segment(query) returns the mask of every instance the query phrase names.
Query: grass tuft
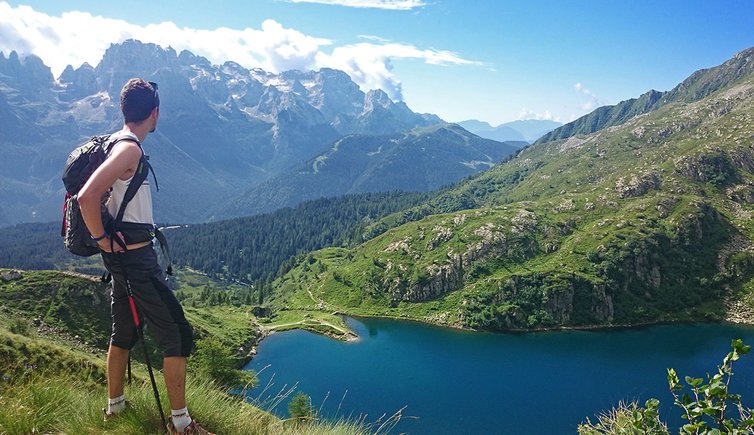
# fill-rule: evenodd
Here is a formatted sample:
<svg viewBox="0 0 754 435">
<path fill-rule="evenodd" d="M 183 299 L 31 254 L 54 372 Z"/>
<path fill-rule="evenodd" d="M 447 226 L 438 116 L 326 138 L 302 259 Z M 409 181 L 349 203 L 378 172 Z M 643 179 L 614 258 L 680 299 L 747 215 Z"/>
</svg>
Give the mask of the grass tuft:
<svg viewBox="0 0 754 435">
<path fill-rule="evenodd" d="M 126 388 L 128 407 L 120 416 L 103 421 L 102 409 L 106 404 L 106 387 L 89 378 L 73 378 L 60 374 L 49 374 L 40 371 L 19 384 L 4 384 L 0 388 L 0 434 L 56 433 L 95 434 L 164 434 L 151 387 L 148 382 L 135 382 Z M 282 420 L 273 415 L 234 396 L 228 395 L 223 388 L 210 381 L 189 378 L 187 384 L 187 399 L 192 417 L 208 430 L 222 434 L 317 435 L 331 434 L 354 435 L 388 433 L 400 419 L 400 412 L 390 417 L 374 423 L 346 420 L 328 421 L 315 418 L 303 423 L 291 420 Z M 161 401 L 166 402 L 167 396 L 164 386 L 160 386 Z M 282 395 L 277 402 L 284 400 Z"/>
</svg>

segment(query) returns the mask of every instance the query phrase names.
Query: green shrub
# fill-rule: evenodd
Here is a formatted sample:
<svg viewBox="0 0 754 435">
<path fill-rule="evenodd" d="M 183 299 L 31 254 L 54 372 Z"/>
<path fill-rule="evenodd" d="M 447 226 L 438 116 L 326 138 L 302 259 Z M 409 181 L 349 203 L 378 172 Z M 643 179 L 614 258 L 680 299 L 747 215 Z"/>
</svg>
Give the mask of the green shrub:
<svg viewBox="0 0 754 435">
<path fill-rule="evenodd" d="M 33 330 L 31 324 L 27 319 L 19 317 L 15 317 L 10 321 L 9 328 L 10 332 L 20 335 L 30 337 Z"/>
<path fill-rule="evenodd" d="M 217 338 L 209 337 L 197 341 L 195 354 L 190 359 L 192 367 L 194 367 L 197 374 L 218 383 L 218 384 L 228 388 L 241 387 L 245 388 L 252 387 L 257 381 L 256 374 L 252 371 L 238 369 L 238 365 L 236 360 L 227 346 L 223 345 Z"/>
<path fill-rule="evenodd" d="M 288 406 L 288 411 L 291 418 L 299 421 L 308 420 L 314 416 L 314 409 L 311 403 L 311 398 L 300 390 L 292 399 Z"/>
<path fill-rule="evenodd" d="M 741 434 L 754 432 L 754 410 L 743 405 L 741 395 L 729 393 L 729 386 L 733 375 L 732 364 L 751 350 L 751 346 L 744 345 L 740 338 L 731 342 L 732 351 L 727 354 L 715 375 L 707 375 L 707 380 L 685 376 L 686 385 L 681 385 L 676 370 L 669 368 L 667 377 L 670 390 L 674 398 L 674 403 L 684 411 L 683 418 L 688 421 L 679 432 L 683 434 L 698 434 L 711 435 L 725 433 Z M 600 415 L 596 424 L 592 423 L 589 419 L 578 427 L 578 434 L 583 435 L 612 434 L 669 434 L 667 427 L 661 420 L 658 411 L 660 402 L 656 399 L 649 399 L 643 408 L 634 403 L 627 405 L 622 404 L 608 412 Z M 687 388 L 691 390 L 691 394 L 684 392 Z"/>
<path fill-rule="evenodd" d="M 668 369 L 668 381 L 670 389 L 674 397 L 674 403 L 685 411 L 683 417 L 689 421 L 682 428 L 682 433 L 693 434 L 742 433 L 754 433 L 754 419 L 752 415 L 753 410 L 744 406 L 740 395 L 729 393 L 730 382 L 733 375 L 732 364 L 742 356 L 750 352 L 751 346 L 744 345 L 741 339 L 732 341 L 732 351 L 727 354 L 723 361 L 722 366 L 718 366 L 718 373 L 712 376 L 707 375 L 707 383 L 701 378 L 685 377 L 686 386 L 681 385 L 677 374 L 674 369 Z M 681 394 L 688 386 L 692 394 L 686 393 Z"/>
<path fill-rule="evenodd" d="M 619 403 L 618 407 L 611 410 L 598 416 L 596 423 L 592 423 L 589 419 L 578 427 L 578 434 L 583 435 L 624 434 L 650 434 L 665 435 L 669 434 L 668 428 L 659 418 L 659 401 L 655 399 L 651 399 L 646 402 L 645 407 L 641 407 L 635 402 L 628 404 Z"/>
</svg>

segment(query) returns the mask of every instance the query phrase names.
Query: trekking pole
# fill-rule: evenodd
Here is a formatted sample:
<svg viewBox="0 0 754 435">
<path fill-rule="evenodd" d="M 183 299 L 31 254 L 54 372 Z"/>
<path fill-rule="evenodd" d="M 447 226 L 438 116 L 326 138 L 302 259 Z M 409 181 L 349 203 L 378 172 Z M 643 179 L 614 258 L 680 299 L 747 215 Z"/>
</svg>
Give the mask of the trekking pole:
<svg viewBox="0 0 754 435">
<path fill-rule="evenodd" d="M 141 325 L 137 311 L 132 289 L 131 284 L 126 271 L 125 262 L 121 262 L 121 266 L 127 290 L 129 303 L 133 319 L 138 335 L 138 337 L 142 342 L 149 375 L 154 395 L 163 427 L 167 426 L 163 410 L 161 404 L 157 387 L 152 368 L 149 354 L 143 331 L 143 325 Z"/>
</svg>

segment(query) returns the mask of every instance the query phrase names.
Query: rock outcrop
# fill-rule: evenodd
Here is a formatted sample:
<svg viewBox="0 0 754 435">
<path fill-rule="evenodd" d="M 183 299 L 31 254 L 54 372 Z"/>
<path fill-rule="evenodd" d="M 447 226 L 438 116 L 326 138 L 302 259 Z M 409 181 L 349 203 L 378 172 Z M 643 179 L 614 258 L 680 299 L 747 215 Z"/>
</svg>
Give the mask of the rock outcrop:
<svg viewBox="0 0 754 435">
<path fill-rule="evenodd" d="M 733 161 L 727 153 L 718 147 L 706 147 L 704 151 L 698 154 L 690 156 L 685 156 L 678 158 L 674 161 L 675 168 L 675 172 L 695 181 L 705 183 L 711 183 L 718 186 L 725 186 L 737 179 L 737 173 Z"/>
<path fill-rule="evenodd" d="M 620 177 L 616 183 L 615 189 L 620 198 L 637 197 L 643 195 L 653 189 L 657 189 L 661 187 L 662 179 L 659 173 L 654 171 L 638 174 L 633 174 L 629 177 Z"/>
</svg>

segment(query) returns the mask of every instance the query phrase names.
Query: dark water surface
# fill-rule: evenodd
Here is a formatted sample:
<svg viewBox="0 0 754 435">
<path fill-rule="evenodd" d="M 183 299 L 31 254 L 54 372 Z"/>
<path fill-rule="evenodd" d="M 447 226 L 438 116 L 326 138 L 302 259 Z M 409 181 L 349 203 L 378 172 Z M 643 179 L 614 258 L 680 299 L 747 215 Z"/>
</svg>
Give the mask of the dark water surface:
<svg viewBox="0 0 754 435">
<path fill-rule="evenodd" d="M 358 342 L 345 343 L 301 330 L 274 334 L 261 342 L 258 355 L 246 367 L 260 372 L 260 385 L 274 384 L 268 391 L 276 393 L 285 385 L 298 384 L 298 389 L 311 396 L 314 406 L 329 418 L 366 416 L 366 422 L 373 422 L 386 413 L 390 415 L 405 406 L 404 417 L 392 433 L 431 434 L 559 434 L 575 433 L 578 424 L 623 401 L 638 401 L 642 404 L 651 397 L 660 399 L 662 416 L 675 434 L 682 421 L 667 387 L 666 368 L 675 367 L 682 381 L 685 375 L 701 377 L 714 372 L 730 348 L 731 339 L 740 338 L 747 344 L 754 344 L 754 328 L 729 325 L 666 325 L 632 329 L 589 331 L 567 331 L 514 334 L 475 333 L 435 327 L 417 323 L 382 319 L 349 319 L 348 324 L 361 336 Z M 746 406 L 754 407 L 754 353 L 743 357 L 734 366 L 733 392 L 743 394 Z M 278 415 L 287 417 L 287 402 L 274 408 Z M 250 395 L 260 395 L 259 388 Z"/>
</svg>

